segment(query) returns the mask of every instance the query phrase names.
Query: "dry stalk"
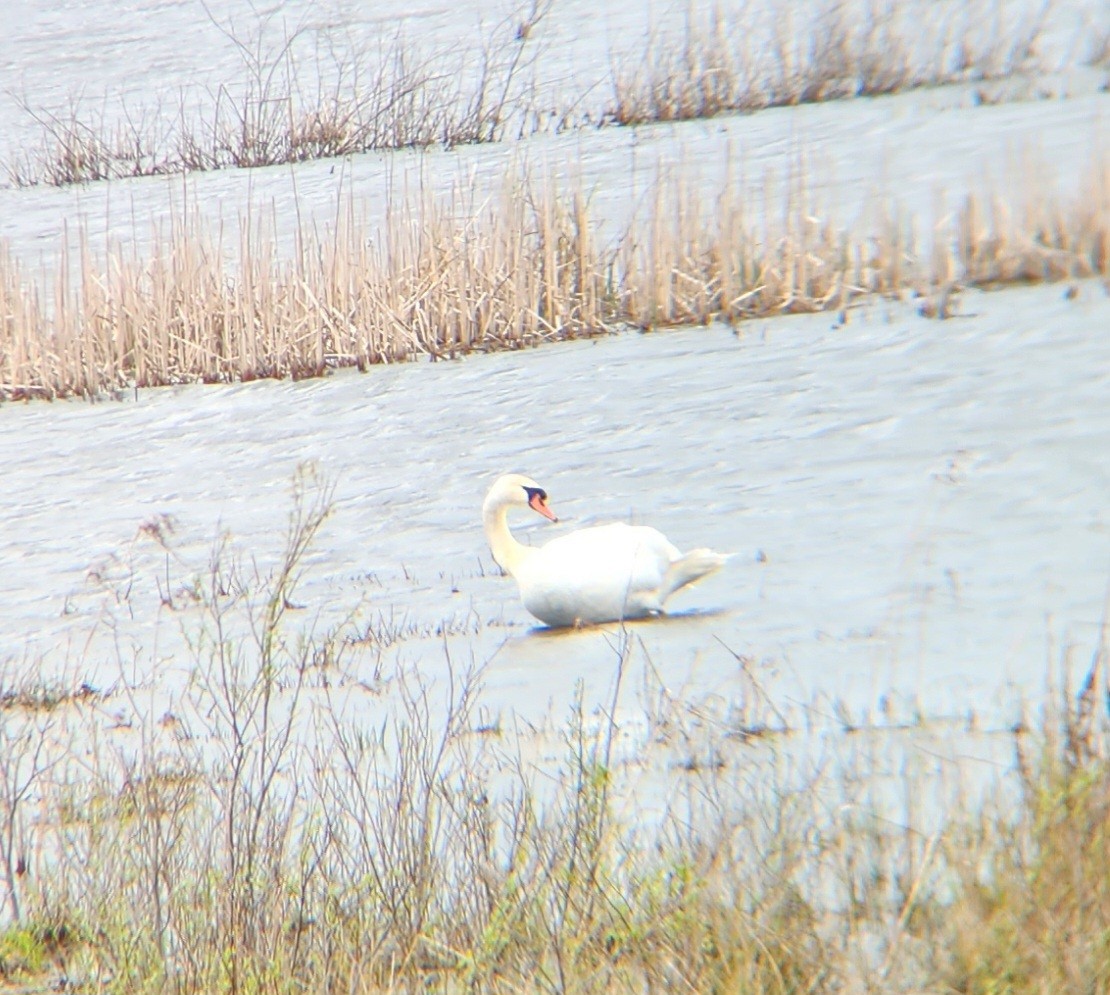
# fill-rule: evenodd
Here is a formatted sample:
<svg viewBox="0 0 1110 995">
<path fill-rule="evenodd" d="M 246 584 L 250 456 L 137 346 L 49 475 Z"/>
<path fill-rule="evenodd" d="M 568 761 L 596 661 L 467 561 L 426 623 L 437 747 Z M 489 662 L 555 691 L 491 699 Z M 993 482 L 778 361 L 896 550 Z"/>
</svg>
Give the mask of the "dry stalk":
<svg viewBox="0 0 1110 995">
<path fill-rule="evenodd" d="M 763 203 L 754 205 L 731 180 L 712 202 L 680 178 L 657 177 L 649 203 L 613 243 L 600 238 L 584 192 L 531 191 L 520 179 L 476 212 L 462 189 L 441 201 L 425 196 L 391 209 L 385 229 L 371 236 L 355 222 L 353 209 L 341 213 L 333 236 L 299 233 L 293 258 L 280 258 L 267 221 L 240 221 L 236 262 L 227 264 L 223 230 L 211 233 L 200 220 L 174 224 L 144 261 L 115 250 L 98 259 L 82 231 L 78 237 L 79 266 L 63 251 L 53 286 L 44 295 L 0 246 L 0 397 L 96 396 L 139 386 L 321 375 L 331 368 L 531 346 L 552 340 L 601 333 L 623 324 L 650 327 L 822 310 L 845 311 L 859 294 L 950 293 L 954 287 L 1108 275 L 1110 271 L 1110 170 L 1101 164 L 1089 172 L 1076 201 L 1034 200 L 1018 204 L 972 194 L 919 245 L 913 223 L 886 209 L 863 231 L 845 231 L 806 186 L 804 167 L 797 170 L 776 207 L 772 184 L 762 184 Z"/>
<path fill-rule="evenodd" d="M 499 141 L 509 120 L 528 117 L 527 78 L 537 56 L 528 36 L 549 12 L 550 4 L 533 1 L 502 22 L 479 46 L 440 52 L 423 52 L 398 34 L 374 51 L 345 51 L 325 33 L 312 58 L 303 52 L 309 31 L 302 27 L 270 40 L 272 15 L 261 16 L 255 34 L 242 37 L 209 10 L 207 14 L 240 59 L 239 74 L 188 106 L 184 93 L 167 127 L 160 97 L 154 107 L 121 105 L 114 123 L 104 109 L 88 108 L 73 100 L 61 110 L 41 109 L 23 100 L 23 111 L 38 124 L 42 137 L 39 147 L 6 164 L 9 181 L 16 186 L 72 184 L 123 177 L 234 167 L 247 168 L 391 149 Z"/>
<path fill-rule="evenodd" d="M 749 13 L 727 12 L 720 2 L 703 12 L 691 7 L 682 35 L 654 36 L 646 53 L 638 53 L 612 71 L 613 97 L 604 119 L 623 125 L 702 118 L 721 114 L 895 92 L 974 79 L 998 79 L 1028 70 L 1036 65 L 1036 49 L 1051 4 L 1032 10 L 1016 3 L 1004 13 L 985 0 L 940 9 L 921 1 L 873 0 L 858 5 L 829 0 L 812 9 L 767 7 L 762 22 Z"/>
</svg>

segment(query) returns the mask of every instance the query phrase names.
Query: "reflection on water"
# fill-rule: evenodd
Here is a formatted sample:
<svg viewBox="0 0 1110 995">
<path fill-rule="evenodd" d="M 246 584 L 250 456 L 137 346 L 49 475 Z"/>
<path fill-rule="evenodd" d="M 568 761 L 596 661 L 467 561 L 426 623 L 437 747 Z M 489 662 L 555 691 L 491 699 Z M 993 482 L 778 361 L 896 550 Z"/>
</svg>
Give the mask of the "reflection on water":
<svg viewBox="0 0 1110 995">
<path fill-rule="evenodd" d="M 544 639 L 553 639 L 564 638 L 577 632 L 584 633 L 602 633 L 609 635 L 635 634 L 638 630 L 648 627 L 656 628 L 669 625 L 677 625 L 691 619 L 708 619 L 724 617 L 729 611 L 723 608 L 712 609 L 689 608 L 684 610 L 671 611 L 658 615 L 628 620 L 621 622 L 604 623 L 574 628 L 553 628 L 542 625 L 536 625 L 529 629 L 523 638 Z"/>
</svg>

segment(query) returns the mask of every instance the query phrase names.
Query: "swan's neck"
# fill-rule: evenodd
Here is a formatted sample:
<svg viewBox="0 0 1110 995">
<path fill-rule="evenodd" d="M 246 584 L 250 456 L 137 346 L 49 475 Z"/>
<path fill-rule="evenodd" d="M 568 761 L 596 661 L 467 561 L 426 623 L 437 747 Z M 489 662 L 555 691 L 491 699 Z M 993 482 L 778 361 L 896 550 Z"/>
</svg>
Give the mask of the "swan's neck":
<svg viewBox="0 0 1110 995">
<path fill-rule="evenodd" d="M 533 548 L 520 543 L 512 535 L 507 525 L 508 506 L 501 504 L 494 504 L 483 507 L 483 520 L 485 533 L 492 555 L 497 564 L 510 575 L 516 577 L 525 559 L 534 552 Z"/>
</svg>

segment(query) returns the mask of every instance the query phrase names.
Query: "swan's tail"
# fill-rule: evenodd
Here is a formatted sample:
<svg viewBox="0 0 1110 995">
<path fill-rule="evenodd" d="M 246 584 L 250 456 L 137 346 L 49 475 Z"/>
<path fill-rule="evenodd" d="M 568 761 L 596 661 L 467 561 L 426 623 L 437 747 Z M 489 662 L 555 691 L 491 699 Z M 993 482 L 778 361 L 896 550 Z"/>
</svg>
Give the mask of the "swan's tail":
<svg viewBox="0 0 1110 995">
<path fill-rule="evenodd" d="M 727 554 L 721 554 L 706 548 L 700 548 L 691 551 L 672 563 L 667 570 L 665 588 L 668 594 L 711 574 L 723 567 L 729 558 Z"/>
</svg>

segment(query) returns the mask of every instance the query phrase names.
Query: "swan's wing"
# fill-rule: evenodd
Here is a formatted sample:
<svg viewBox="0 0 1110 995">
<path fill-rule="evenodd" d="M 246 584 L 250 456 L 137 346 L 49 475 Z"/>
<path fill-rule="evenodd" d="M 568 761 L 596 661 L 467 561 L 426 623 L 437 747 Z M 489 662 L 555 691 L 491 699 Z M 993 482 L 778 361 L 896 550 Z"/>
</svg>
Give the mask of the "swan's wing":
<svg viewBox="0 0 1110 995">
<path fill-rule="evenodd" d="M 660 532 L 652 528 L 618 523 L 579 530 L 553 540 L 542 547 L 538 561 L 546 572 L 568 578 L 598 578 L 610 583 L 630 584 L 634 589 L 657 586 L 669 565 L 682 555 Z"/>
<path fill-rule="evenodd" d="M 653 528 L 615 524 L 579 530 L 545 544 L 528 562 L 526 575 L 520 577 L 526 607 L 549 624 L 603 621 L 638 616 L 662 609 L 663 587 L 670 564 L 680 556 L 679 551 Z"/>
</svg>

